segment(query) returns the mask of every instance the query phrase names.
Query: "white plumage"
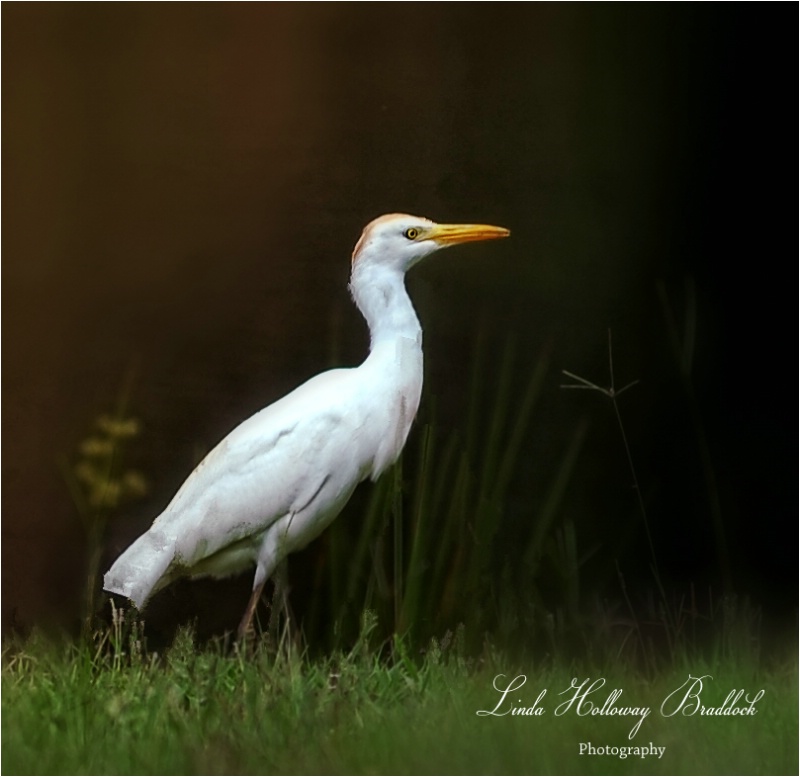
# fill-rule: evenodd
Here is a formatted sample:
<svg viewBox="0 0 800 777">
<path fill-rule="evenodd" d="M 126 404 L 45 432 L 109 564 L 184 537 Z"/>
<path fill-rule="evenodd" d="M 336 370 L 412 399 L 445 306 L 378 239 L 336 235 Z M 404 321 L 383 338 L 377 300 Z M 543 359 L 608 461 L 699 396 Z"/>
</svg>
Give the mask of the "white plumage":
<svg viewBox="0 0 800 777">
<path fill-rule="evenodd" d="M 104 577 L 104 589 L 128 597 L 140 610 L 154 593 L 181 576 L 227 576 L 256 565 L 253 593 L 239 628 L 240 637 L 246 633 L 265 583 L 288 554 L 303 547 L 331 524 L 361 480 L 377 477 L 398 458 L 417 411 L 423 383 L 422 330 L 404 286 L 405 271 L 427 255 L 450 244 L 508 236 L 508 229 L 483 225 L 439 225 L 427 219 L 394 213 L 374 220 L 365 228 L 353 254 L 350 290 L 371 331 L 370 354 L 358 368 L 332 370 L 318 375 L 239 425 L 204 458 L 154 523 L 117 560 Z"/>
</svg>

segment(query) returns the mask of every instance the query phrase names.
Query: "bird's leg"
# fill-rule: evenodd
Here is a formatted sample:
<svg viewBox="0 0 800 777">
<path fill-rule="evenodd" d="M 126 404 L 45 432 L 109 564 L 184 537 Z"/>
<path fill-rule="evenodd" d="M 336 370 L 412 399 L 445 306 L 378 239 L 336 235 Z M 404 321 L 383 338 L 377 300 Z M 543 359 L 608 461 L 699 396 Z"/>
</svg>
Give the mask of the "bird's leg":
<svg viewBox="0 0 800 777">
<path fill-rule="evenodd" d="M 266 580 L 256 584 L 253 590 L 244 614 L 238 629 L 237 637 L 240 642 L 244 640 L 250 628 L 255 611 L 263 590 Z"/>
<path fill-rule="evenodd" d="M 287 623 L 291 623 L 291 613 L 289 609 L 288 600 L 289 589 L 288 584 L 288 561 L 285 557 L 277 566 L 273 575 L 274 589 L 268 629 L 270 634 L 277 635 L 279 613 L 283 612 L 285 614 Z"/>
</svg>

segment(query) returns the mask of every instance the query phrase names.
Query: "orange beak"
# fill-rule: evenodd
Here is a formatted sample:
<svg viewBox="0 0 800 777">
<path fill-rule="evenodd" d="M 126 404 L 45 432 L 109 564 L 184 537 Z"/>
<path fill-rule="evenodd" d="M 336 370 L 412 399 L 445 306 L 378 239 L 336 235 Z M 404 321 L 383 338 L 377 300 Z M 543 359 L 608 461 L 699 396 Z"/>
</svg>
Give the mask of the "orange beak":
<svg viewBox="0 0 800 777">
<path fill-rule="evenodd" d="M 436 224 L 424 236 L 423 240 L 432 240 L 441 245 L 446 246 L 461 243 L 496 239 L 508 237 L 511 233 L 508 229 L 495 226 L 479 224 Z"/>
</svg>

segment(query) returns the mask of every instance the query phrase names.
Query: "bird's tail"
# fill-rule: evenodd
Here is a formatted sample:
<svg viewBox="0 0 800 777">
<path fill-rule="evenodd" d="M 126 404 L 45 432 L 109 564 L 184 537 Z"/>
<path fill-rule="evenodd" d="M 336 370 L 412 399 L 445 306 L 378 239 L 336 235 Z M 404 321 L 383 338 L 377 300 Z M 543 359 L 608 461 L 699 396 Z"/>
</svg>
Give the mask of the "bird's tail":
<svg viewBox="0 0 800 777">
<path fill-rule="evenodd" d="M 104 577 L 104 590 L 123 595 L 132 601 L 138 609 L 142 609 L 147 600 L 158 590 L 168 584 L 170 579 L 168 573 L 175 554 L 174 542 L 167 538 L 162 531 L 152 528 L 141 536 L 118 558 Z"/>
</svg>

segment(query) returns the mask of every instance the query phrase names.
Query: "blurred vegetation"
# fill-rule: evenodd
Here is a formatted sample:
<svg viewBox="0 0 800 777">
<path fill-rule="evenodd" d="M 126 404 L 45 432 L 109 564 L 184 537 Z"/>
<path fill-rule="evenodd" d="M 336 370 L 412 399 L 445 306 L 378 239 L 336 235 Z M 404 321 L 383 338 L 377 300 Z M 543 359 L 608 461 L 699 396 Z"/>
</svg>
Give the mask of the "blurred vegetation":
<svg viewBox="0 0 800 777">
<path fill-rule="evenodd" d="M 133 374 L 130 369 L 119 393 L 114 413 L 99 415 L 94 421 L 87 437 L 82 440 L 78 448 L 79 458 L 72 467 L 67 461 L 62 464 L 63 473 L 85 532 L 87 561 L 81 620 L 83 637 L 87 636 L 91 631 L 98 606 L 98 597 L 101 590 L 101 563 L 109 520 L 125 506 L 144 497 L 149 489 L 148 482 L 142 472 L 127 465 L 126 456 L 130 444 L 141 432 L 139 421 L 129 414 L 128 407 Z"/>
<path fill-rule="evenodd" d="M 347 646 L 357 635 L 359 614 L 365 609 L 377 613 L 376 630 L 384 639 L 396 633 L 418 647 L 449 630 L 462 626 L 471 649 L 478 649 L 488 631 L 503 642 L 520 636 L 520 630 L 549 626 L 551 616 L 544 606 L 538 581 L 543 569 L 556 572 L 557 596 L 572 618 L 577 616 L 580 560 L 573 525 L 558 523 L 560 505 L 586 433 L 587 423 L 579 420 L 560 455 L 555 475 L 540 503 L 530 505 L 524 523 L 507 521 L 511 484 L 521 476 L 520 464 L 549 366 L 548 354 L 542 352 L 529 375 L 520 376 L 513 342 L 509 342 L 499 359 L 491 353 L 486 337 L 477 338 L 465 424 L 445 435 L 431 410 L 396 465 L 373 486 L 356 537 L 346 521 L 336 521 L 326 534 L 327 551 L 318 569 L 314 590 L 326 593 L 313 599 L 304 627 L 309 643 L 333 648 Z M 485 380 L 492 369 L 493 381 Z"/>
<path fill-rule="evenodd" d="M 519 358 L 512 339 L 499 354 L 482 327 L 475 343 L 465 411 L 452 431 L 438 422 L 436 401 L 429 401 L 400 461 L 376 483 L 361 488 L 361 494 L 303 556 L 289 558 L 289 581 L 296 569 L 311 566 L 312 590 L 298 590 L 289 600 L 301 617 L 293 623 L 294 643 L 319 655 L 349 648 L 359 637 L 363 611 L 375 615 L 371 638 L 377 646 L 399 636 L 414 651 L 423 650 L 430 640 L 459 629 L 470 654 L 478 653 L 487 639 L 526 655 L 587 657 L 610 651 L 609 657 L 624 657 L 654 675 L 664 663 L 686 654 L 707 658 L 713 653 L 714 635 L 722 629 L 741 637 L 737 649 L 752 661 L 754 645 L 761 646 L 761 610 L 745 597 L 697 588 L 689 581 L 677 592 L 664 583 L 618 398 L 638 381 L 616 389 L 609 332 L 610 388 L 606 389 L 566 370 L 575 387 L 594 390 L 609 398 L 624 446 L 620 449 L 634 486 L 629 509 L 640 512 L 639 530 L 650 549 L 650 581 L 637 580 L 632 591 L 614 554 L 614 538 L 605 545 L 603 566 L 617 571 L 603 588 L 585 567 L 601 546 L 582 535 L 588 527 L 575 524 L 575 512 L 564 508 L 573 474 L 588 434 L 588 418 L 579 417 L 546 467 L 531 458 L 529 448 L 544 385 L 552 378 L 548 353 L 543 351 L 533 363 Z M 88 634 L 100 608 L 100 558 L 109 520 L 124 503 L 140 497 L 148 487 L 141 473 L 127 466 L 126 447 L 140 430 L 127 411 L 130 377 L 121 389 L 115 414 L 98 418 L 93 433 L 80 445 L 81 459 L 67 477 L 87 531 L 88 559 L 83 632 Z M 201 596 L 190 611 L 169 608 L 170 631 L 199 615 Z M 275 637 L 281 612 L 267 615 L 262 603 L 256 620 Z M 519 492 L 527 494 L 524 502 L 511 500 Z"/>
</svg>

